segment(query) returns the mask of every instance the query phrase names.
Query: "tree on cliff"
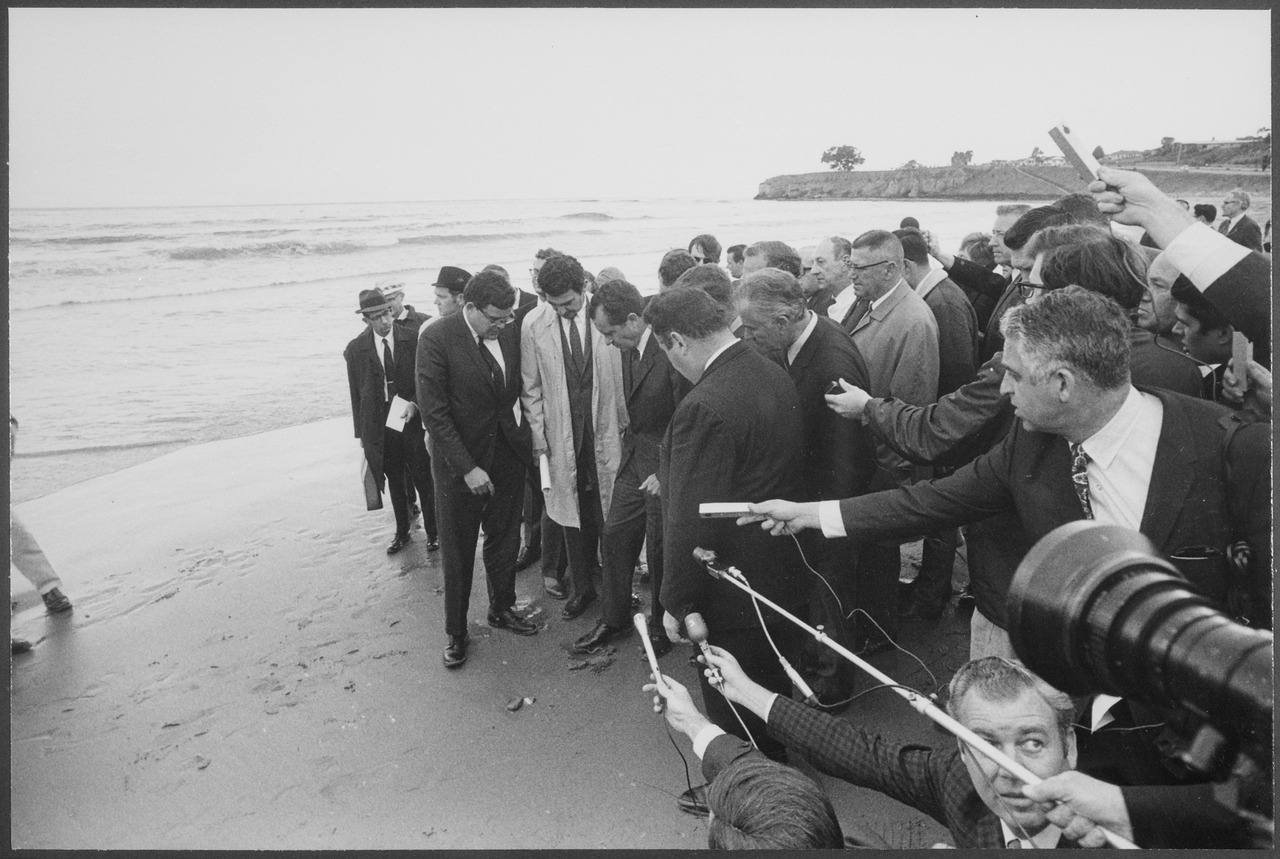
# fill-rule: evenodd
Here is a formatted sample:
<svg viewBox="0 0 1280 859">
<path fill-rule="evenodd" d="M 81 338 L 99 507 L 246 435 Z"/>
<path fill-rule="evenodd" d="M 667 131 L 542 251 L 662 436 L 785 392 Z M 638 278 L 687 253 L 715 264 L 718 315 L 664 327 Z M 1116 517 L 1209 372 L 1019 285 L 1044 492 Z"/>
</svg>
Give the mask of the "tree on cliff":
<svg viewBox="0 0 1280 859">
<path fill-rule="evenodd" d="M 859 165 L 864 163 L 865 159 L 857 148 L 853 146 L 844 145 L 830 148 L 824 152 L 820 161 L 829 165 L 831 169 L 848 172 L 853 170 Z"/>
<path fill-rule="evenodd" d="M 913 170 L 918 169 L 922 167 L 916 160 L 912 159 L 904 164 L 899 168 L 900 170 L 905 169 Z"/>
<path fill-rule="evenodd" d="M 972 162 L 973 154 L 973 150 L 969 150 L 962 152 L 958 151 L 953 153 L 951 157 L 951 166 L 955 167 L 966 166 Z"/>
</svg>

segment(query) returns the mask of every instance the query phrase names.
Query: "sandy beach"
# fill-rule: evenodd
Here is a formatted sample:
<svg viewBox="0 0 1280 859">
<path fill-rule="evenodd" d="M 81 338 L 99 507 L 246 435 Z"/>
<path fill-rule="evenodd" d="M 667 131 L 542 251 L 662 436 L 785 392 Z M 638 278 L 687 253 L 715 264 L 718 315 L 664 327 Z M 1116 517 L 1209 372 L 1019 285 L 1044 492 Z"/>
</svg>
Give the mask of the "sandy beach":
<svg viewBox="0 0 1280 859">
<path fill-rule="evenodd" d="M 623 640 L 611 657 L 582 667 L 564 649 L 595 620 L 595 612 L 565 623 L 532 568 L 518 576 L 519 604 L 545 627 L 530 639 L 485 626 L 483 588 L 472 596 L 470 661 L 457 673 L 443 669 L 442 576 L 437 554 L 427 554 L 419 526 L 412 548 L 392 559 L 382 551 L 393 530 L 389 511 L 366 512 L 357 485 L 358 449 L 345 418 L 185 448 L 137 466 L 86 481 L 16 507 L 58 570 L 76 610 L 50 617 L 24 579 L 15 577 L 13 633 L 36 643 L 33 653 L 14 658 L 11 677 L 12 845 L 16 848 L 192 849 L 501 848 L 703 848 L 706 823 L 678 812 L 672 797 L 686 787 L 681 762 L 641 687 L 647 674 L 635 635 Z M 824 778 L 847 831 L 862 826 L 894 847 L 927 846 L 945 835 L 937 823 L 875 794 Z M 889 691 L 860 698 L 845 715 L 900 737 L 936 743 L 948 741 Z M 907 630 L 902 639 L 945 682 L 967 651 L 967 622 L 948 613 L 934 630 Z M 907 656 L 890 653 L 875 662 L 902 682 L 927 686 L 928 678 Z M 662 660 L 666 671 L 687 684 L 694 681 L 687 650 L 678 647 Z"/>
</svg>

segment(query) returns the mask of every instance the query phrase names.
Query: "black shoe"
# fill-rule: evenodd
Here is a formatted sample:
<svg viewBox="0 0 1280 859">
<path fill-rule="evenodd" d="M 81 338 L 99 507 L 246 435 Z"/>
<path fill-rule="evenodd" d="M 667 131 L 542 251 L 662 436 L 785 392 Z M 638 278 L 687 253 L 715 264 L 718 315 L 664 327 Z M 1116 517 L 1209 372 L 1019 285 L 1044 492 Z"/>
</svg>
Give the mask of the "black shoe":
<svg viewBox="0 0 1280 859">
<path fill-rule="evenodd" d="M 11 655 L 16 655 L 26 653 L 32 650 L 33 645 L 27 640 L 15 638 L 11 638 Z"/>
<path fill-rule="evenodd" d="M 916 621 L 920 620 L 935 621 L 940 619 L 945 609 L 945 603 L 927 603 L 918 599 L 913 599 L 899 610 L 898 616 L 901 621 Z"/>
<path fill-rule="evenodd" d="M 631 631 L 631 627 L 626 626 L 618 627 L 611 626 L 600 620 L 593 629 L 573 642 L 571 650 L 576 653 L 587 653 L 603 646 L 612 640 L 623 637 Z"/>
<path fill-rule="evenodd" d="M 567 621 L 575 619 L 583 614 L 587 608 L 596 598 L 595 591 L 585 594 L 577 595 L 570 599 L 562 611 L 561 615 L 563 619 Z"/>
<path fill-rule="evenodd" d="M 556 580 L 551 580 L 550 585 L 544 578 L 544 592 L 548 595 L 557 600 L 566 600 L 568 595 L 562 583 Z"/>
<path fill-rule="evenodd" d="M 428 536 L 426 547 L 428 551 L 439 551 L 440 545 L 437 537 L 432 536 Z"/>
<path fill-rule="evenodd" d="M 388 547 L 386 551 L 388 555 L 393 555 L 398 553 L 410 543 L 409 535 L 397 535 Z"/>
<path fill-rule="evenodd" d="M 707 803 L 706 785 L 698 785 L 681 793 L 677 798 L 677 803 L 681 811 L 696 816 L 709 817 L 709 807 Z"/>
<path fill-rule="evenodd" d="M 973 593 L 970 585 L 966 583 L 957 593 L 956 613 L 963 615 L 971 615 L 976 607 L 976 598 Z"/>
<path fill-rule="evenodd" d="M 539 545 L 523 546 L 519 551 L 516 561 L 516 570 L 520 571 L 530 566 L 541 558 L 541 549 Z"/>
<path fill-rule="evenodd" d="M 511 608 L 499 610 L 490 610 L 487 619 L 489 626 L 497 628 L 504 628 L 520 635 L 534 635 L 538 630 L 537 625 L 530 621 L 517 615 Z"/>
<path fill-rule="evenodd" d="M 650 632 L 649 637 L 656 658 L 660 658 L 672 650 L 672 642 L 667 638 L 665 634 L 657 634 Z"/>
<path fill-rule="evenodd" d="M 58 613 L 68 611 L 72 609 L 72 602 L 56 587 L 41 596 L 49 613 Z"/>
<path fill-rule="evenodd" d="M 457 636 L 451 635 L 443 655 L 443 663 L 446 668 L 453 669 L 457 668 L 464 664 L 467 658 L 468 639 L 466 635 Z"/>
</svg>

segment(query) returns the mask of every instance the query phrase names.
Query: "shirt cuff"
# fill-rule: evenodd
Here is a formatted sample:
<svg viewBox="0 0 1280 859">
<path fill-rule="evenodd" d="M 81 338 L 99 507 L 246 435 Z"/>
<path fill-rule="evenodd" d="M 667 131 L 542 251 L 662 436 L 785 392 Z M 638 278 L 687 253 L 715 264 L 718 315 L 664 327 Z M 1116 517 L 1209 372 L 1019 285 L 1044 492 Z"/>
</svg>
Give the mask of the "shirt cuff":
<svg viewBox="0 0 1280 859">
<path fill-rule="evenodd" d="M 1249 254 L 1250 250 L 1202 223 L 1191 225 L 1172 240 L 1164 251 L 1166 258 L 1202 292 L 1206 289 Z"/>
<path fill-rule="evenodd" d="M 819 519 L 824 538 L 837 538 L 847 536 L 840 510 L 840 502 L 837 500 L 819 501 Z"/>
<path fill-rule="evenodd" d="M 715 724 L 709 723 L 701 729 L 693 739 L 693 751 L 701 761 L 704 756 L 705 752 L 710 742 L 716 738 L 725 734 L 726 732 Z"/>
</svg>

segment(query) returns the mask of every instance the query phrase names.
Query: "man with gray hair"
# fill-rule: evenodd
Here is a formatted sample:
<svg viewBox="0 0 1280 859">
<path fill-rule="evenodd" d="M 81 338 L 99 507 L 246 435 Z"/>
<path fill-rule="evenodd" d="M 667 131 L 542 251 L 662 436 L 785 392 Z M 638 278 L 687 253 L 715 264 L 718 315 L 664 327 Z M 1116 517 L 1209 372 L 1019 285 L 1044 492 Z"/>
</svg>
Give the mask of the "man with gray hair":
<svg viewBox="0 0 1280 859">
<path fill-rule="evenodd" d="M 1224 219 L 1219 226 L 1219 232 L 1241 245 L 1255 251 L 1262 251 L 1262 236 L 1260 227 L 1246 213 L 1251 201 L 1248 193 L 1237 187 L 1228 193 L 1223 200 L 1222 211 Z"/>
</svg>

